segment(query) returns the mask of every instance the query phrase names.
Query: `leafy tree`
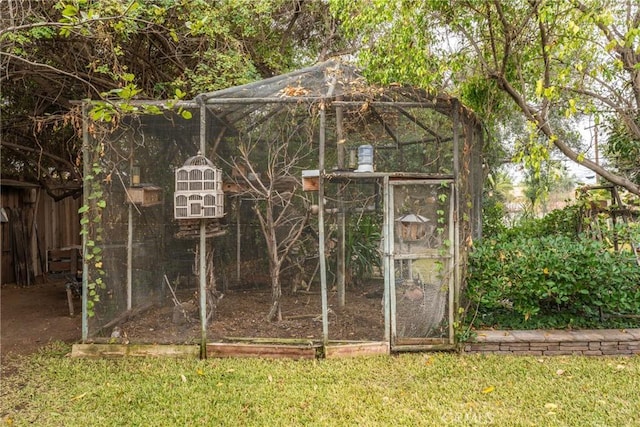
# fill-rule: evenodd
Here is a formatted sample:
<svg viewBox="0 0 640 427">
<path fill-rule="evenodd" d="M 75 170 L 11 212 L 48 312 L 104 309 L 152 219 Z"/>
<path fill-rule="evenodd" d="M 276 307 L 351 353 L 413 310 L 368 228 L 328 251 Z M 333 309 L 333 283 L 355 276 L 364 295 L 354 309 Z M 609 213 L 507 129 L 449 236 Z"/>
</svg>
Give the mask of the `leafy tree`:
<svg viewBox="0 0 640 427">
<path fill-rule="evenodd" d="M 102 101 L 94 111 L 95 118 L 116 124 L 118 116 L 115 102 L 120 100 L 189 98 L 200 92 L 214 90 L 274 75 L 330 55 L 343 48 L 340 35 L 325 3 L 284 0 L 231 1 L 175 0 L 124 1 L 120 0 L 64 0 L 58 1 L 9 0 L 0 2 L 0 42 L 2 138 L 2 171 L 4 175 L 22 176 L 31 181 L 40 182 L 56 199 L 81 194 L 80 128 L 81 112 L 71 101 L 86 99 Z M 126 113 L 138 108 L 129 104 Z"/>
<path fill-rule="evenodd" d="M 640 184 L 640 139 L 630 134 L 622 123 L 616 122 L 611 122 L 606 127 L 608 138 L 606 143 L 603 148 L 603 152 L 607 159 L 611 161 L 613 166 L 622 174 L 629 177 L 635 183 Z"/>
<path fill-rule="evenodd" d="M 547 212 L 547 202 L 550 194 L 554 191 L 569 191 L 573 186 L 573 182 L 569 177 L 566 169 L 561 163 L 550 161 L 545 161 L 538 170 L 531 169 L 525 170 L 524 185 L 524 194 L 527 200 L 531 214 L 535 214 L 541 210 L 543 214 Z"/>
<path fill-rule="evenodd" d="M 512 192 L 514 189 L 514 187 L 512 179 L 507 172 L 503 171 L 499 171 L 494 175 L 490 175 L 488 178 L 490 196 L 494 197 L 502 202 L 509 202 L 512 198 Z"/>
<path fill-rule="evenodd" d="M 583 115 L 614 118 L 637 146 L 640 136 L 640 127 L 637 121 L 640 105 L 640 6 L 637 2 L 612 0 L 535 0 L 525 1 L 427 0 L 404 2 L 332 0 L 333 9 L 350 35 L 361 43 L 362 51 L 358 54 L 370 77 L 382 83 L 410 83 L 434 89 L 450 90 L 478 112 L 494 128 L 509 121 L 515 110 L 526 120 L 530 138 L 517 157 L 533 167 L 539 167 L 553 147 L 570 159 L 592 170 L 607 180 L 640 195 L 640 187 L 620 170 L 610 169 L 585 158 L 584 153 L 569 143 L 570 119 Z"/>
</svg>

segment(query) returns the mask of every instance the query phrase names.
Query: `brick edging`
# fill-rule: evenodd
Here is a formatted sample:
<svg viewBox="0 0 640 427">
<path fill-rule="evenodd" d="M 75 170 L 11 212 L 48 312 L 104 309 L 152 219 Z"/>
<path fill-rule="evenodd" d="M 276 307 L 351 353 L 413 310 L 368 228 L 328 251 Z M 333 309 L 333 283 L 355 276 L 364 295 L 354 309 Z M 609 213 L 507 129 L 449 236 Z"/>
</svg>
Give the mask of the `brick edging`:
<svg viewBox="0 0 640 427">
<path fill-rule="evenodd" d="M 482 330 L 476 331 L 475 341 L 463 343 L 463 352 L 468 353 L 485 353 L 523 355 L 579 355 L 590 356 L 613 355 L 627 355 L 640 354 L 640 329 L 604 329 L 600 330 Z"/>
</svg>

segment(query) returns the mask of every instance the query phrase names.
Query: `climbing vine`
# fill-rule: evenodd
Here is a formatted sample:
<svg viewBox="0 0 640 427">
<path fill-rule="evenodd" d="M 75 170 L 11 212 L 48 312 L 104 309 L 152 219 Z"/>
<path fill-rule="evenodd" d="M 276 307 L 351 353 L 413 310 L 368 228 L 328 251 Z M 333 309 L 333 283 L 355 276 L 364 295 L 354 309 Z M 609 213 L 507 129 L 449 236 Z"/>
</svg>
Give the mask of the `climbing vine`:
<svg viewBox="0 0 640 427">
<path fill-rule="evenodd" d="M 102 223 L 103 213 L 107 205 L 102 186 L 102 178 L 104 171 L 100 161 L 104 155 L 104 144 L 100 143 L 95 145 L 92 149 L 85 151 L 89 158 L 84 159 L 91 165 L 84 177 L 84 190 L 87 194 L 85 199 L 86 203 L 78 210 L 81 215 L 81 234 L 85 243 L 85 247 L 83 256 L 84 262 L 92 267 L 87 278 L 87 313 L 90 318 L 95 315 L 94 306 L 100 299 L 99 290 L 105 288 L 104 278 L 106 274 L 103 268 L 103 260 L 101 244 L 104 230 Z"/>
<path fill-rule="evenodd" d="M 449 200 L 449 196 L 446 191 L 450 188 L 448 183 L 442 183 L 440 189 L 437 199 L 438 206 L 436 212 L 437 218 L 436 222 L 437 222 L 435 231 L 436 233 L 436 240 L 441 243 L 438 248 L 438 252 L 441 257 L 446 256 L 449 252 L 451 241 L 445 235 L 447 224 L 447 204 Z M 436 261 L 436 269 L 439 275 L 443 274 L 445 266 L 443 261 L 440 259 Z"/>
<path fill-rule="evenodd" d="M 84 190 L 86 194 L 85 203 L 79 210 L 81 216 L 81 234 L 85 242 L 84 260 L 91 267 L 87 280 L 87 312 L 90 318 L 95 315 L 94 305 L 100 301 L 99 290 L 107 288 L 104 281 L 106 273 L 103 267 L 103 255 L 101 246 L 104 230 L 102 223 L 104 210 L 107 206 L 103 185 L 111 182 L 111 175 L 107 169 L 104 157 L 107 147 L 104 141 L 100 141 L 85 149 L 85 157 L 83 161 L 89 166 L 85 168 L 84 183 Z M 132 102 L 134 97 L 139 91 L 133 82 L 134 76 L 129 74 L 125 74 L 121 76 L 123 87 L 102 94 L 106 100 L 99 100 L 91 102 L 91 110 L 85 120 L 90 120 L 89 132 L 94 139 L 111 128 L 116 128 L 122 116 L 141 114 L 147 115 L 160 114 L 168 110 L 175 110 L 183 119 L 192 119 L 191 113 L 178 102 L 187 94 L 177 88 L 173 98 L 160 105 L 147 104 L 143 105 L 137 105 Z M 110 95 L 114 100 L 107 100 Z"/>
</svg>

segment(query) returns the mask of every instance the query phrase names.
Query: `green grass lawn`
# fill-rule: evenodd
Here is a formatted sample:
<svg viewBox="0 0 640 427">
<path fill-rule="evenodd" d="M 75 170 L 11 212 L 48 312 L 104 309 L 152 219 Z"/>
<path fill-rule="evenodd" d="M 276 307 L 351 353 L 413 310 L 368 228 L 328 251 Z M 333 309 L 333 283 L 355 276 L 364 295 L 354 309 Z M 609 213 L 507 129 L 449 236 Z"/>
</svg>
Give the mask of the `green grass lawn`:
<svg viewBox="0 0 640 427">
<path fill-rule="evenodd" d="M 308 361 L 241 359 L 188 360 L 137 358 L 110 360 L 72 359 L 65 354 L 71 349 L 63 345 L 55 345 L 38 354 L 18 361 L 18 372 L 2 378 L 0 421 L 3 425 L 72 426 L 207 426 L 384 425 L 428 426 L 457 425 L 535 426 L 636 426 L 640 421 L 640 358 L 531 357 L 488 356 L 445 354 L 409 354 L 348 359 Z"/>
</svg>

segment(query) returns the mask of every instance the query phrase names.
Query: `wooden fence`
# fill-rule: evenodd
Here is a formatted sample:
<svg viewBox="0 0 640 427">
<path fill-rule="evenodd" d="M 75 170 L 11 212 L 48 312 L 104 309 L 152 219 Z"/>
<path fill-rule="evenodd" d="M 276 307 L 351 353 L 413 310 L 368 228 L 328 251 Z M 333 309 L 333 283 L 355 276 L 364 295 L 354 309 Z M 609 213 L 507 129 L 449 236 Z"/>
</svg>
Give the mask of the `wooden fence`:
<svg viewBox="0 0 640 427">
<path fill-rule="evenodd" d="M 79 247 L 81 245 L 79 209 L 82 202 L 81 198 L 68 198 L 57 202 L 36 185 L 22 182 L 2 180 L 0 192 L 1 206 L 3 211 L 0 235 L 1 247 L 1 284 L 13 283 L 24 286 L 36 283 L 36 278 L 47 271 L 47 255 L 50 250 Z"/>
</svg>

